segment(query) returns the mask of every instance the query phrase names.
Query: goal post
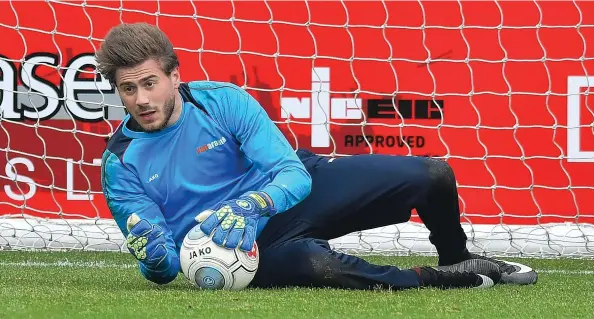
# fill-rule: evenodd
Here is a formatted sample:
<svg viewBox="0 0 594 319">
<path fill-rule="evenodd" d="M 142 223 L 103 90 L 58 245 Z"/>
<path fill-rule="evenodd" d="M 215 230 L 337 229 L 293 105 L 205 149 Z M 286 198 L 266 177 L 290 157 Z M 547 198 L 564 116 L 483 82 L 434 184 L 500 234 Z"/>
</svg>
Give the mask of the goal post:
<svg viewBox="0 0 594 319">
<path fill-rule="evenodd" d="M 170 36 L 181 62 L 182 81 L 209 80 L 233 82 L 254 95 L 295 148 L 307 148 L 319 154 L 338 157 L 372 153 L 408 156 L 430 156 L 448 161 L 457 176 L 461 217 L 471 251 L 497 255 L 552 257 L 590 257 L 594 255 L 594 106 L 589 89 L 594 86 L 594 2 L 480 1 L 161 1 L 0 1 L 0 173 L 0 249 L 61 249 L 125 251 L 124 239 L 107 209 L 100 184 L 100 158 L 108 139 L 126 114 L 114 87 L 95 71 L 94 55 L 109 28 L 120 23 L 141 21 L 156 24 Z M 360 254 L 435 254 L 425 228 L 414 212 L 411 222 L 353 233 L 330 241 L 337 249 Z"/>
</svg>

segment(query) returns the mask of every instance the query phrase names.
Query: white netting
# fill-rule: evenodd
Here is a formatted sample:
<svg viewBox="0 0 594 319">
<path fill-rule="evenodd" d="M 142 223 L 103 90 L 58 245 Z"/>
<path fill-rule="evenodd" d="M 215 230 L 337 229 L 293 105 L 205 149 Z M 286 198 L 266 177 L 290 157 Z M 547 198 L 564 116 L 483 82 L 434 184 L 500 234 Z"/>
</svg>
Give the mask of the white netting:
<svg viewBox="0 0 594 319">
<path fill-rule="evenodd" d="M 0 199 L 0 247 L 54 249 L 123 249 L 123 238 L 109 214 L 101 194 L 99 160 L 107 139 L 125 114 L 114 88 L 94 71 L 93 56 L 108 29 L 121 22 L 144 21 L 157 24 L 168 33 L 180 57 L 182 79 L 230 81 L 243 87 L 256 97 L 295 147 L 304 147 L 325 155 L 342 156 L 364 153 L 434 156 L 446 159 L 455 169 L 459 184 L 462 219 L 473 251 L 513 255 L 561 256 L 593 256 L 594 231 L 594 108 L 588 95 L 593 76 L 594 2 L 439 2 L 435 1 L 329 2 L 288 2 L 54 1 L 32 2 L 0 1 L 0 109 L 0 152 L 2 195 Z M 426 230 L 414 215 L 412 222 L 353 234 L 331 241 L 340 249 L 362 253 L 433 253 Z"/>
</svg>

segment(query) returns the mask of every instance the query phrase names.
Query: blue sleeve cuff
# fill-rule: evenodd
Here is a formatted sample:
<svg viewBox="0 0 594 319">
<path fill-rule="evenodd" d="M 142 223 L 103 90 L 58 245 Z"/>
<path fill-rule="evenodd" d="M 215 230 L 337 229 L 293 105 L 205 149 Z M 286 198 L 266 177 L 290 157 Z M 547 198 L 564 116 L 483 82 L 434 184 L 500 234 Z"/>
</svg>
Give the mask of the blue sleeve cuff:
<svg viewBox="0 0 594 319">
<path fill-rule="evenodd" d="M 274 207 L 278 213 L 276 214 L 281 213 L 287 210 L 287 200 L 285 192 L 277 185 L 270 184 L 262 189 L 263 192 L 269 195 L 273 202 Z"/>
</svg>

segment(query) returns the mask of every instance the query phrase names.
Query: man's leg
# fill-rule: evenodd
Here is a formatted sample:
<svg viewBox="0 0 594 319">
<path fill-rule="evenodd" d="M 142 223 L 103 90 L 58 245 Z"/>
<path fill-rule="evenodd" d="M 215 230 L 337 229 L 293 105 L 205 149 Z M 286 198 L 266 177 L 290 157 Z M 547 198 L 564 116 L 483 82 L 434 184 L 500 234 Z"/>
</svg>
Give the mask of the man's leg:
<svg viewBox="0 0 594 319">
<path fill-rule="evenodd" d="M 461 226 L 456 183 L 453 171 L 445 162 L 431 158 L 382 155 L 359 155 L 331 160 L 300 149 L 297 153 L 312 177 L 312 192 L 306 199 L 288 211 L 271 218 L 259 240 L 259 245 L 270 245 L 284 242 L 290 239 L 301 239 L 312 238 L 328 240 L 356 231 L 405 222 L 410 219 L 412 208 L 416 209 L 420 217 L 430 232 L 429 240 L 437 249 L 439 256 L 439 266 L 453 265 L 465 260 L 478 257 L 470 254 L 466 248 L 467 237 Z M 509 282 L 522 283 L 528 283 L 533 281 L 528 274 Z M 508 267 L 504 264 L 500 264 L 502 270 Z M 480 267 L 483 274 L 489 272 Z"/>
<path fill-rule="evenodd" d="M 340 159 L 333 162 L 306 152 L 298 152 L 313 180 L 312 192 L 304 201 L 288 211 L 271 218 L 258 239 L 260 250 L 260 268 L 251 285 L 260 287 L 295 285 L 300 286 L 318 286 L 363 289 L 378 287 L 390 287 L 394 289 L 424 286 L 451 287 L 487 287 L 498 281 L 498 267 L 489 261 L 471 262 L 444 268 L 418 268 L 402 270 L 394 266 L 373 265 L 357 257 L 336 252 L 330 249 L 327 240 L 354 231 L 407 221 L 410 217 L 410 210 L 429 191 L 425 190 L 427 165 L 423 161 L 409 160 L 398 162 L 391 161 L 394 157 L 379 156 L 376 161 L 371 162 L 374 158 L 363 156 L 352 157 L 347 161 Z M 457 225 L 463 237 L 458 215 L 451 220 L 429 222 Z M 465 253 L 465 237 L 459 239 L 458 254 Z M 463 273 L 468 269 L 474 269 L 478 273 Z"/>
<path fill-rule="evenodd" d="M 497 265 L 487 260 L 468 260 L 462 263 L 444 267 L 416 267 L 409 269 L 402 269 L 389 265 L 375 265 L 357 257 L 331 250 L 326 240 L 307 238 L 289 240 L 274 246 L 269 246 L 261 250 L 259 268 L 250 286 L 259 288 L 300 287 L 319 287 L 353 289 L 392 289 L 397 290 L 420 287 L 457 288 L 486 288 L 491 287 L 500 280 L 500 273 Z M 465 271 L 470 268 L 477 269 L 476 273 Z"/>
<path fill-rule="evenodd" d="M 299 220 L 310 225 L 307 232 L 300 235 L 323 239 L 333 239 L 352 232 L 405 222 L 410 219 L 412 209 L 416 209 L 421 219 L 430 232 L 430 241 L 436 248 L 440 257 L 440 264 L 452 264 L 468 258 L 469 254 L 466 248 L 467 238 L 460 223 L 460 215 L 455 178 L 452 170 L 445 162 L 429 158 L 382 155 L 361 155 L 339 158 L 333 160 L 315 155 L 306 151 L 297 151 L 299 155 L 312 177 L 312 191 L 306 199 L 288 211 L 273 217 L 269 223 L 279 225 L 294 219 Z M 265 240 L 274 233 L 263 233 Z"/>
<path fill-rule="evenodd" d="M 326 240 L 307 238 L 290 240 L 276 246 L 268 248 L 261 252 L 260 259 L 260 267 L 252 285 L 258 287 L 272 287 L 295 286 L 359 289 L 385 288 L 389 287 L 400 288 L 420 287 L 419 276 L 413 270 L 401 270 L 395 267 L 372 265 L 363 260 L 356 257 L 338 253 L 331 250 Z"/>
</svg>

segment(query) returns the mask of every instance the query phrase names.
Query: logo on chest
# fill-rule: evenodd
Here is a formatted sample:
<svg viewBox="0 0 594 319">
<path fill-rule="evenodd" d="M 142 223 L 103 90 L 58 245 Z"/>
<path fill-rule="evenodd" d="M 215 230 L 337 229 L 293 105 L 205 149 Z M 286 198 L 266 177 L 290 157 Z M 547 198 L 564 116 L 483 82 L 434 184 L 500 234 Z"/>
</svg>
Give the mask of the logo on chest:
<svg viewBox="0 0 594 319">
<path fill-rule="evenodd" d="M 221 139 L 213 141 L 197 148 L 197 150 L 196 150 L 198 154 L 212 149 L 216 147 L 220 146 L 226 143 L 226 141 L 225 137 L 221 137 Z"/>
</svg>

